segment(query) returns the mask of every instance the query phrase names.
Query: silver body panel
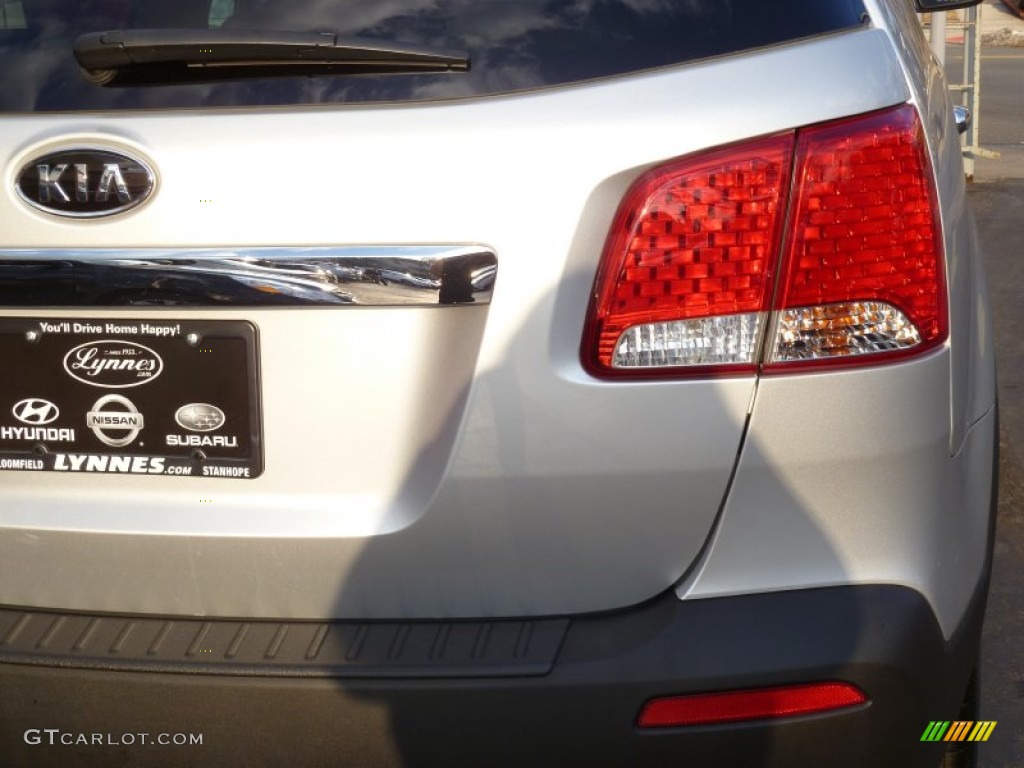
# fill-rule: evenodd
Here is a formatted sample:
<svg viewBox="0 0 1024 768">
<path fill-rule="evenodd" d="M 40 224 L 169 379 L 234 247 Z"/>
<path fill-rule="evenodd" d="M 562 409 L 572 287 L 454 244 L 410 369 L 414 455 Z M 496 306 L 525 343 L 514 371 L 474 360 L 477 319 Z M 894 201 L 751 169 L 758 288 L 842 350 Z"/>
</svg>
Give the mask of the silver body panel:
<svg viewBox="0 0 1024 768">
<path fill-rule="evenodd" d="M 0 123 L 3 178 L 9 181 L 27 159 L 71 143 L 105 146 L 150 158 L 160 175 L 152 201 L 120 218 L 87 222 L 56 219 L 22 205 L 8 182 L 0 202 L 0 249 L 326 247 L 378 243 L 482 243 L 497 255 L 498 273 L 490 306 L 385 308 L 160 310 L 161 319 L 220 317 L 249 320 L 260 329 L 266 471 L 254 481 L 0 473 L 0 558 L 5 564 L 0 603 L 61 609 L 226 616 L 404 618 L 542 615 L 604 610 L 641 602 L 679 582 L 681 599 L 842 583 L 896 583 L 914 586 L 930 599 L 945 629 L 952 627 L 980 571 L 991 443 L 993 390 L 986 304 L 954 153 L 960 152 L 941 79 L 910 62 L 922 45 L 915 16 L 896 2 L 868 4 L 876 27 L 627 78 L 524 95 L 439 105 L 5 117 Z M 597 382 L 581 369 L 579 346 L 589 295 L 609 222 L 629 183 L 654 164 L 709 147 L 908 102 L 921 105 L 932 154 L 946 165 L 940 182 L 953 334 L 943 350 L 911 362 L 825 375 L 635 383 Z M 118 318 L 140 310 L 51 309 L 47 316 Z M 3 313 L 37 317 L 36 309 Z"/>
<path fill-rule="evenodd" d="M 985 573 L 995 428 L 995 371 L 988 293 L 972 218 L 967 211 L 959 142 L 945 81 L 925 42 L 909 4 L 873 3 L 872 18 L 886 29 L 898 51 L 924 122 L 935 169 L 941 207 L 949 294 L 950 336 L 944 353 L 908 364 L 826 376 L 768 377 L 760 382 L 742 457 L 715 538 L 700 568 L 677 588 L 680 595 L 690 598 L 839 584 L 893 583 L 910 586 L 928 597 L 947 636 L 952 632 Z"/>
<path fill-rule="evenodd" d="M 949 390 L 942 385 L 949 372 L 949 355 L 945 351 L 913 364 L 852 374 L 770 378 L 760 383 L 750 430 L 716 537 L 700 570 L 679 588 L 680 595 L 690 598 L 845 584 L 898 584 L 911 587 L 930 598 L 943 629 L 950 634 L 978 586 L 987 556 L 995 417 L 992 411 L 970 428 L 956 456 L 949 456 Z"/>
</svg>

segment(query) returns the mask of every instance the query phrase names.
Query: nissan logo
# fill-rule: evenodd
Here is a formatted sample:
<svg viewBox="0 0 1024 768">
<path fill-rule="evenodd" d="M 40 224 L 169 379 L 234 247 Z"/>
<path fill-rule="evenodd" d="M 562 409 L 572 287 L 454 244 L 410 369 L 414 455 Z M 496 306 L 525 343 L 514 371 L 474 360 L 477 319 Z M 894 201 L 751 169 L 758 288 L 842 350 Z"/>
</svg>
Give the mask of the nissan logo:
<svg viewBox="0 0 1024 768">
<path fill-rule="evenodd" d="M 124 212 L 141 204 L 152 194 L 155 183 L 154 173 L 144 161 L 123 153 L 100 149 L 67 149 L 35 157 L 21 167 L 16 179 L 16 189 L 22 200 L 36 209 L 55 215 L 78 218 L 95 218 Z"/>
<path fill-rule="evenodd" d="M 120 395 L 109 394 L 102 397 L 94 403 L 86 418 L 86 424 L 101 442 L 112 447 L 124 447 L 132 443 L 144 426 L 144 418 L 132 401 Z M 116 432 L 116 437 L 107 433 L 111 431 Z"/>
</svg>

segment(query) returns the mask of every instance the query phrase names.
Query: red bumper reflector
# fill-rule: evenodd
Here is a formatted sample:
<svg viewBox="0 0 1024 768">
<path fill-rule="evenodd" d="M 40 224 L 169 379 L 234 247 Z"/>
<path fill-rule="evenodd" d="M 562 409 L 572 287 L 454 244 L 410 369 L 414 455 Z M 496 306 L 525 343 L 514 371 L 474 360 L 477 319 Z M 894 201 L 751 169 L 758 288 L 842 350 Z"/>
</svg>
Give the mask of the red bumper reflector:
<svg viewBox="0 0 1024 768">
<path fill-rule="evenodd" d="M 842 709 L 864 704 L 868 699 L 860 689 L 848 683 L 830 682 L 761 689 L 667 697 L 654 699 L 646 703 L 639 716 L 637 725 L 642 728 L 675 727 L 790 717 Z"/>
</svg>

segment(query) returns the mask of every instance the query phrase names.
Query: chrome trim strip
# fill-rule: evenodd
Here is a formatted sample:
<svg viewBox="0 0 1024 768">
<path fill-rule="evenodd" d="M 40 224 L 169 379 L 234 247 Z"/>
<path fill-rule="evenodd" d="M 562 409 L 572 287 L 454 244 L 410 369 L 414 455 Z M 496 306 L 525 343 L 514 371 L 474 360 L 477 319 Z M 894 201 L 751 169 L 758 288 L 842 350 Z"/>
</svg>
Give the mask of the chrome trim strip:
<svg viewBox="0 0 1024 768">
<path fill-rule="evenodd" d="M 449 246 L 279 247 L 192 249 L 0 249 L 0 306 L 181 306 L 185 307 L 362 306 L 405 306 L 489 304 L 497 269 L 496 254 L 486 246 Z"/>
</svg>

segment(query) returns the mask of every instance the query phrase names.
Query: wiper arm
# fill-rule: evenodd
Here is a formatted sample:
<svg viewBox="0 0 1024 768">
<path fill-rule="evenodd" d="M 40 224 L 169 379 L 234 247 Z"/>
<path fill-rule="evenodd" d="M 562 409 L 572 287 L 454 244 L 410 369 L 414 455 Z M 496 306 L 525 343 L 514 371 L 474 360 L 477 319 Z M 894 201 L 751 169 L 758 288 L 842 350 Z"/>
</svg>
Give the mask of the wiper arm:
<svg viewBox="0 0 1024 768">
<path fill-rule="evenodd" d="M 170 83 L 292 75 L 311 75 L 463 72 L 469 70 L 469 57 L 465 52 L 364 38 L 340 37 L 332 33 L 308 33 L 213 29 L 136 29 L 97 32 L 81 36 L 74 42 L 74 54 L 88 80 L 103 85 Z"/>
</svg>

